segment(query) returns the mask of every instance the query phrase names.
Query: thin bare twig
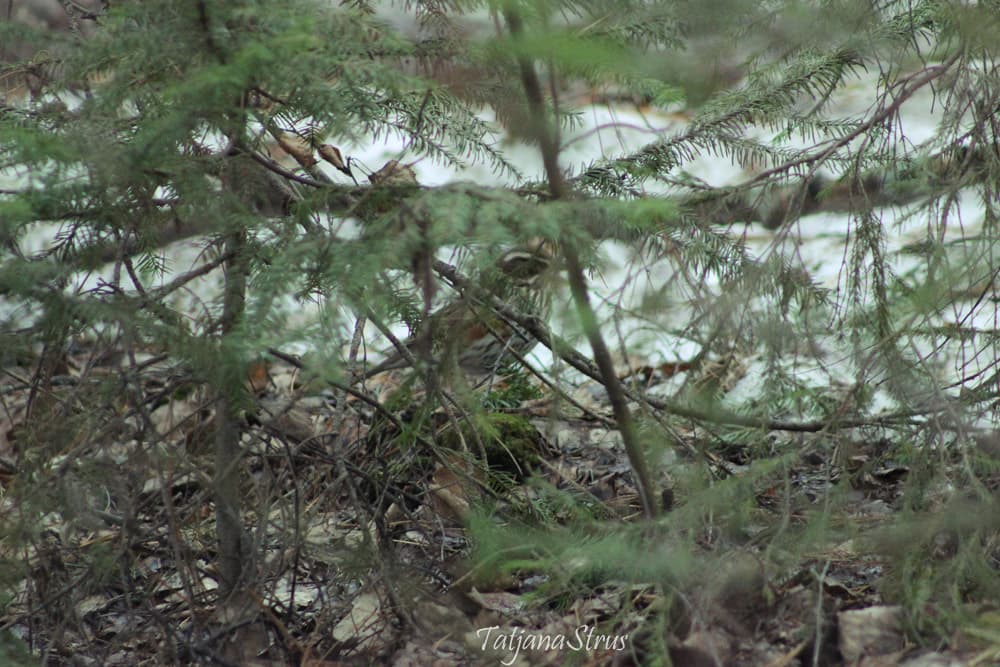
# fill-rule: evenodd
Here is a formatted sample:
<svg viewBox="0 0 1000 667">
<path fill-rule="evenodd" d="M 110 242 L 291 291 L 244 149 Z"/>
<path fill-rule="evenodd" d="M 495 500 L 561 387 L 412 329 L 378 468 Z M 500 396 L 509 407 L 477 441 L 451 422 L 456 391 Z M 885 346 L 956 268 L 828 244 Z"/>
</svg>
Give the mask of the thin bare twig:
<svg viewBox="0 0 1000 667">
<path fill-rule="evenodd" d="M 618 426 L 629 461 L 635 475 L 636 486 L 646 518 L 651 519 L 658 515 L 658 506 L 654 499 L 653 483 L 647 460 L 641 446 L 624 390 L 616 375 L 610 353 L 597 324 L 597 318 L 589 299 L 588 289 L 582 265 L 576 249 L 572 243 L 563 243 L 563 253 L 566 259 L 570 288 L 584 331 L 589 341 Z M 518 60 L 522 84 L 531 116 L 534 120 L 534 133 L 540 147 L 550 193 L 555 200 L 568 200 L 573 197 L 558 163 L 559 150 L 556 118 L 551 120 L 545 107 L 542 86 L 532 61 L 522 56 Z M 519 39 L 523 32 L 522 19 L 515 9 L 509 7 L 503 12 L 513 39 Z"/>
</svg>

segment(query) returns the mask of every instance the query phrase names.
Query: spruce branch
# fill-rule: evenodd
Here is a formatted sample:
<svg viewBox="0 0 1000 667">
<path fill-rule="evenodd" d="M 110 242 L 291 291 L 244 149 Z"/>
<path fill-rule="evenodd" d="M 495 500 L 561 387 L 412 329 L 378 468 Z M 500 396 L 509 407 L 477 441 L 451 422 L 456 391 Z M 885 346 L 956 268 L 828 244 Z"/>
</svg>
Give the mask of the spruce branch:
<svg viewBox="0 0 1000 667">
<path fill-rule="evenodd" d="M 837 430 L 864 427 L 890 427 L 910 423 L 916 418 L 931 414 L 938 414 L 954 409 L 954 405 L 929 404 L 891 413 L 853 418 L 841 417 L 808 421 L 792 421 L 771 419 L 765 416 L 746 415 L 723 409 L 704 410 L 669 400 L 636 393 L 622 385 L 622 391 L 628 400 L 644 405 L 656 412 L 722 426 L 802 433 L 832 432 Z M 557 357 L 585 376 L 604 385 L 605 377 L 601 369 L 592 361 L 580 353 L 567 341 L 553 332 L 539 318 L 522 312 L 495 296 L 484 292 L 453 266 L 437 259 L 434 263 L 434 271 L 461 291 L 467 292 L 482 300 L 500 316 L 515 323 L 540 342 Z"/>
<path fill-rule="evenodd" d="M 592 348 L 595 360 L 600 370 L 602 382 L 607 391 L 628 458 L 636 478 L 636 484 L 645 517 L 650 520 L 658 516 L 658 506 L 656 502 L 652 477 L 623 388 L 616 375 L 610 353 L 597 324 L 597 317 L 589 300 L 588 289 L 581 260 L 573 242 L 563 244 L 563 252 L 567 262 L 567 269 L 571 291 L 583 328 Z M 532 61 L 524 56 L 518 58 L 518 65 L 530 115 L 535 124 L 531 129 L 540 148 L 551 197 L 556 200 L 567 200 L 573 197 L 559 166 L 559 143 L 555 127 L 549 119 L 550 115 L 545 105 L 543 89 Z M 509 5 L 504 13 L 512 38 L 519 39 L 523 34 L 523 23 L 519 13 Z"/>
</svg>

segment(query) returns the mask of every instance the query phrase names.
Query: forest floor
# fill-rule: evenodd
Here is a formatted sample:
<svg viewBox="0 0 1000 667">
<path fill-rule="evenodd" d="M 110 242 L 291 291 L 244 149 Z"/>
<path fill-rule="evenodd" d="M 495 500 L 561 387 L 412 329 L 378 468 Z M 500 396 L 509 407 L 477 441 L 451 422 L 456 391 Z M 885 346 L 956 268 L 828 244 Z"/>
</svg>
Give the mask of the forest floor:
<svg viewBox="0 0 1000 667">
<path fill-rule="evenodd" d="M 260 579 L 251 592 L 260 612 L 252 625 L 219 630 L 212 594 L 217 587 L 214 520 L 206 476 L 212 468 L 212 405 L 189 387 L 182 372 L 148 356 L 142 383 L 156 440 L 95 443 L 73 442 L 79 420 L 114 420 L 117 359 L 93 359 L 83 348 L 65 358 L 59 381 L 32 398 L 30 384 L 4 393 L 7 418 L 0 429 L 4 495 L 27 520 L 44 494 L 70 500 L 63 513 L 47 513 L 25 547 L 16 602 L 0 621 L 9 633 L 46 650 L 45 664 L 139 665 L 144 664 L 344 665 L 351 664 L 433 665 L 645 665 L 666 653 L 675 665 L 997 665 L 996 613 L 973 607 L 945 643 L 916 645 L 911 639 L 944 622 L 931 598 L 920 614 L 897 604 L 910 576 L 908 549 L 930 568 L 963 557 L 962 506 L 917 511 L 905 503 L 912 468 L 891 456 L 893 444 L 858 430 L 767 434 L 769 466 L 755 466 L 759 449 L 704 426 L 677 428 L 655 453 L 661 516 L 653 525 L 643 520 L 631 470 L 600 386 L 588 380 L 570 388 L 571 403 L 544 392 L 481 415 L 494 429 L 484 440 L 489 467 L 469 467 L 478 445 L 455 437 L 443 412 L 424 417 L 439 426 L 437 443 L 429 450 L 374 406 L 306 381 L 306 372 L 274 358 L 257 366 L 248 381 L 258 403 L 246 412 L 244 480 Z M 9 463 L 27 433 L 65 446 Z M 366 388 L 390 404 L 404 391 L 397 376 L 385 376 Z M 685 370 L 646 366 L 633 376 L 650 389 Z M 27 468 L 52 474 L 53 486 L 44 493 L 24 491 Z M 219 649 L 216 633 L 233 631 L 243 646 L 234 653 Z M 929 504 L 950 502 L 952 488 L 923 493 Z M 31 417 L 10 419 L 28 400 L 36 401 Z M 509 385 L 501 380 L 490 396 L 501 396 Z M 975 446 L 995 451 L 997 444 L 983 439 Z M 30 377 L 28 367 L 7 376 Z M 961 467 L 961 457 L 940 464 Z"/>
</svg>

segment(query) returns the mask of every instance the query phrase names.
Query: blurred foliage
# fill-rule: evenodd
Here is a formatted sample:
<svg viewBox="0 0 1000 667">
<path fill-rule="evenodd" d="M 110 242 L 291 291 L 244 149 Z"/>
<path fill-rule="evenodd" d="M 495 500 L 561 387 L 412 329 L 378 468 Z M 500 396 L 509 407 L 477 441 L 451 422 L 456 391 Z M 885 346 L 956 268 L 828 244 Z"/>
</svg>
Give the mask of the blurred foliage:
<svg viewBox="0 0 1000 667">
<path fill-rule="evenodd" d="M 487 486 L 490 511 L 474 511 L 469 526 L 477 577 L 491 581 L 510 573 L 542 577 L 533 601 L 560 609 L 604 586 L 649 587 L 662 599 L 653 610 L 669 633 L 690 625 L 699 594 L 731 606 L 742 595 L 766 608 L 780 581 L 822 569 L 823 553 L 856 538 L 887 564 L 880 595 L 908 606 L 914 638 L 932 644 L 977 616 L 969 605 L 997 602 L 997 400 L 997 109 L 996 3 L 635 0 L 369 3 L 149 0 L 114 3 L 68 21 L 61 32 L 2 21 L 0 87 L 0 351 L 6 403 L 0 413 L 0 454 L 17 465 L 0 498 L 1 604 L 6 617 L 42 625 L 32 651 L 71 631 L 91 637 L 72 609 L 102 585 L 131 587 L 150 526 L 170 526 L 158 552 L 179 571 L 212 543 L 212 531 L 192 528 L 212 489 L 197 449 L 221 427 L 211 395 L 225 396 L 247 440 L 261 418 L 246 375 L 271 349 L 305 349 L 306 371 L 335 387 L 330 431 L 346 440 L 352 319 L 410 327 L 462 287 L 429 276 L 429 259 L 447 257 L 472 284 L 488 283 L 504 250 L 539 237 L 580 251 L 598 284 L 611 246 L 627 248 L 626 271 L 648 307 L 629 311 L 614 294 L 603 303 L 602 330 L 623 359 L 637 349 L 696 348 L 677 383 L 653 359 L 646 375 L 668 386 L 666 398 L 627 376 L 661 482 L 677 493 L 675 509 L 653 525 L 632 522 L 634 506 L 610 508 L 593 478 L 558 487 L 532 480 L 523 498 L 504 499 L 513 484 Z M 335 451 L 332 479 L 311 480 L 327 504 L 356 511 L 362 540 L 389 542 L 384 524 L 391 491 L 409 500 L 447 450 L 478 441 L 498 476 L 518 480 L 545 456 L 527 419 L 503 413 L 549 392 L 521 373 L 485 390 L 452 385 L 419 372 L 369 420 L 377 425 Z M 552 202 L 536 165 L 511 158 L 537 123 L 524 99 L 525 62 L 539 74 L 561 149 L 579 138 L 588 105 L 601 102 L 686 121 L 631 150 L 609 148 L 582 166 L 562 156 L 574 198 Z M 362 183 L 277 150 L 289 133 L 313 151 L 326 142 L 345 148 L 401 140 L 409 165 L 423 159 L 451 169 L 486 163 L 507 186 Z M 252 543 L 262 571 L 286 562 L 264 558 L 274 521 L 287 521 L 288 541 L 313 497 L 290 500 L 272 472 L 271 444 L 242 442 L 246 520 L 264 537 Z M 899 460 L 909 466 L 893 518 L 874 530 L 858 519 L 851 492 Z M 802 258 L 794 225 L 804 214 L 833 210 L 849 215 L 848 238 L 834 257 Z M 933 96 L 935 131 L 926 140 L 906 135 L 900 109 Z M 701 158 L 723 158 L 741 169 L 734 183 L 708 183 L 691 173 Z M 193 405 L 185 426 L 165 427 L 151 416 L 174 396 Z M 179 265 L 165 247 L 195 238 L 204 271 Z M 835 288 L 815 279 L 816 261 L 842 261 Z M 778 229 L 768 250 L 751 251 L 752 224 Z M 556 367 L 557 385 L 576 401 L 578 376 Z M 862 110 L 841 118 L 835 99 L 863 96 Z M 0 659 L 21 660 L 19 642 L 2 635 Z M 561 332 L 576 342 L 583 332 L 564 306 Z M 183 604 L 205 607 L 184 571 Z M 244 310 L 228 308 L 221 284 L 247 298 Z M 610 475 L 622 497 L 631 490 L 627 470 Z M 512 35 L 504 22 L 515 13 L 524 20 L 524 34 Z M 59 614 L 48 620 L 31 605 L 55 601 Z M 900 232 L 913 242 L 891 253 L 888 239 Z M 46 585 L 21 589 L 10 571 Z M 281 440 L 289 459 L 300 444 Z"/>
</svg>

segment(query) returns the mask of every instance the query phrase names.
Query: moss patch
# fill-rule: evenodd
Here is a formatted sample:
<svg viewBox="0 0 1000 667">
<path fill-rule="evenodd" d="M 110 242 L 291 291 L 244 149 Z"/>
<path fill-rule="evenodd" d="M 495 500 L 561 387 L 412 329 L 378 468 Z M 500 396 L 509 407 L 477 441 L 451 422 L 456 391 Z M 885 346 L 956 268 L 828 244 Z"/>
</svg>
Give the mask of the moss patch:
<svg viewBox="0 0 1000 667">
<path fill-rule="evenodd" d="M 508 473 L 519 480 L 524 478 L 532 467 L 539 465 L 542 439 L 536 428 L 526 418 L 516 415 L 501 413 L 485 413 L 475 416 L 471 422 L 465 422 L 461 425 L 462 437 L 466 442 L 482 441 L 489 467 L 495 471 Z M 447 447 L 457 449 L 461 448 L 461 440 L 452 428 L 441 434 L 440 442 Z"/>
</svg>

